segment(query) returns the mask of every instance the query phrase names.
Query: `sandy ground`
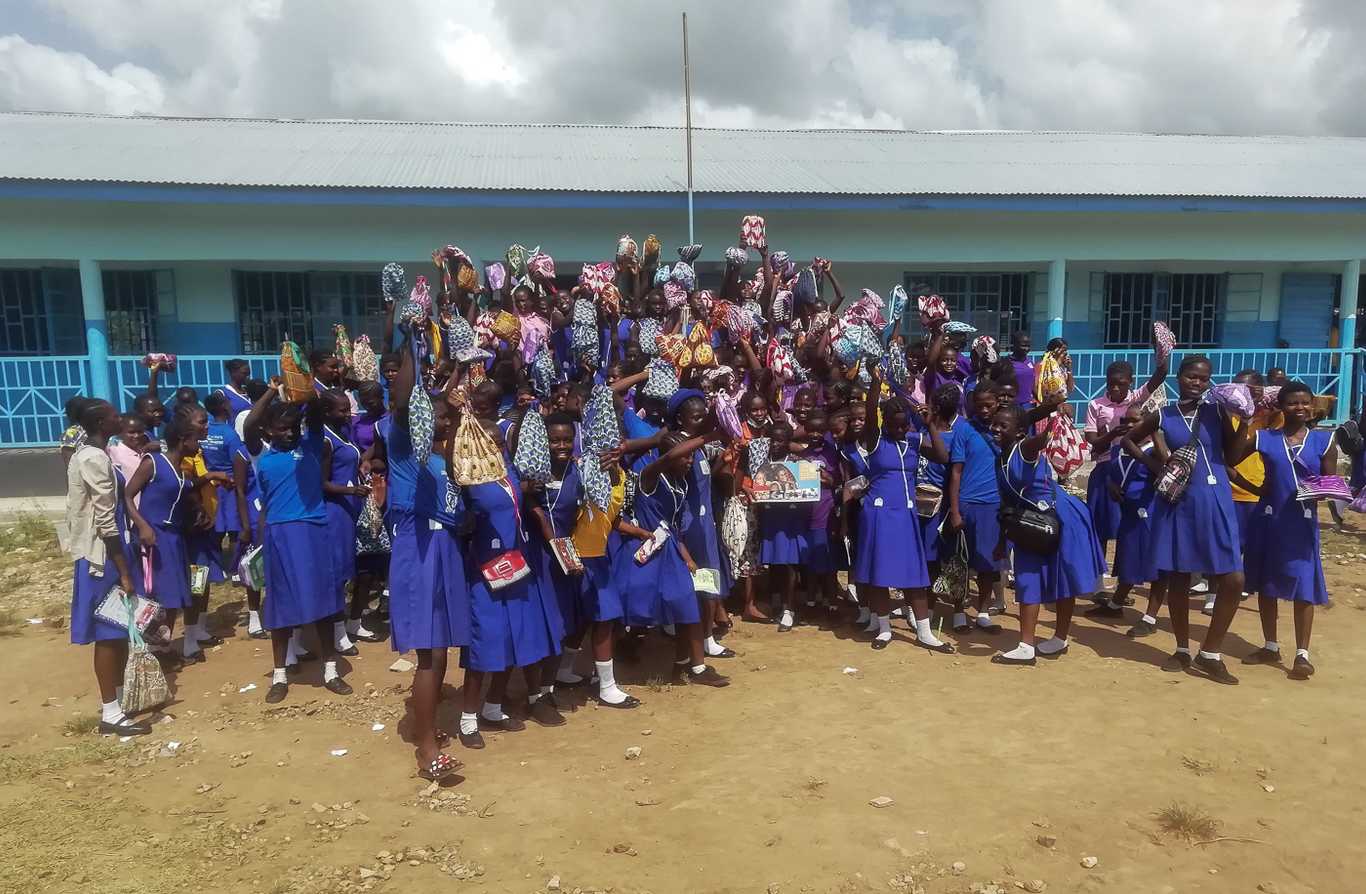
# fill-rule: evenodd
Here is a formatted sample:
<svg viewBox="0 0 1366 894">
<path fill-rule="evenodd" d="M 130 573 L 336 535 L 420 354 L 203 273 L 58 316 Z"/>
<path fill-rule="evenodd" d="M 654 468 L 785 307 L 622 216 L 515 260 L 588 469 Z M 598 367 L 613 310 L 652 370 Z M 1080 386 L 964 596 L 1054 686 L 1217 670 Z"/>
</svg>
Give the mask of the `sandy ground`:
<svg viewBox="0 0 1366 894">
<path fill-rule="evenodd" d="M 295 892 L 470 890 L 497 892 L 1002 892 L 1025 891 L 1336 892 L 1362 890 L 1366 861 L 1366 778 L 1353 756 L 1366 736 L 1360 669 L 1366 661 L 1366 597 L 1359 588 L 1366 536 L 1325 534 L 1325 557 L 1336 606 L 1318 615 L 1312 681 L 1293 683 L 1280 668 L 1242 668 L 1237 660 L 1260 642 L 1254 600 L 1239 614 L 1225 650 L 1243 685 L 1230 687 L 1157 669 L 1172 644 L 1168 632 L 1137 642 L 1122 637 L 1128 622 L 1079 621 L 1069 656 L 1028 670 L 991 666 L 987 659 L 997 645 L 1014 641 L 1015 611 L 999 637 L 956 637 L 961 655 L 937 656 L 911 647 L 900 622 L 894 647 L 877 654 L 846 632 L 804 627 L 781 637 L 770 627 L 739 625 L 726 640 L 741 656 L 723 663 L 734 684 L 724 691 L 663 687 L 668 650 L 658 641 L 639 665 L 619 664 L 618 678 L 645 703 L 633 713 L 580 704 L 565 727 L 490 736 L 486 751 L 453 750 L 467 764 L 456 784 L 427 795 L 404 737 L 407 676 L 392 672 L 388 644 L 366 646 L 348 671 L 357 694 L 343 699 L 321 689 L 316 664 L 292 688 L 288 701 L 272 709 L 263 703 L 270 663 L 265 646 L 233 628 L 242 591 L 224 587 L 215 597 L 219 626 L 236 637 L 172 681 L 176 698 L 152 736 L 123 743 L 86 732 L 99 706 L 88 651 L 68 644 L 66 631 L 23 619 L 64 612 L 71 570 L 50 546 L 1 537 L 4 636 L 0 743 L 0 891 L 208 891 Z M 1189 841 L 1164 829 L 1157 814 L 1177 804 L 1213 822 Z M 441 718 L 454 729 L 457 708 L 447 701 Z M 1280 641 L 1294 642 L 1286 616 Z"/>
</svg>

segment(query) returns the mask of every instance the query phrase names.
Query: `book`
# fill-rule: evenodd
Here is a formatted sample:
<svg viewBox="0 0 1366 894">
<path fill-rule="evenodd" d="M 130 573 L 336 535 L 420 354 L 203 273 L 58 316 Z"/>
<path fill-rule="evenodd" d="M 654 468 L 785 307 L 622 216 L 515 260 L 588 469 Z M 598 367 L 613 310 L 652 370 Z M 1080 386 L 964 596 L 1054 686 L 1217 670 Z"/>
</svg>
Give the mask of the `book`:
<svg viewBox="0 0 1366 894">
<path fill-rule="evenodd" d="M 570 537 L 560 537 L 550 540 L 551 550 L 561 569 L 566 574 L 578 574 L 583 572 L 584 567 L 577 550 Z"/>
<path fill-rule="evenodd" d="M 637 564 L 644 565 L 663 544 L 669 535 L 668 526 L 662 521 L 652 534 L 650 539 L 642 542 L 634 554 L 634 558 Z"/>
<path fill-rule="evenodd" d="M 720 596 L 720 582 L 717 570 L 709 568 L 699 568 L 692 574 L 695 591 L 699 593 Z"/>
<path fill-rule="evenodd" d="M 816 502 L 820 497 L 819 468 L 816 463 L 808 461 L 770 461 L 759 468 L 753 476 L 753 490 L 756 502 L 765 503 L 793 503 Z"/>
</svg>

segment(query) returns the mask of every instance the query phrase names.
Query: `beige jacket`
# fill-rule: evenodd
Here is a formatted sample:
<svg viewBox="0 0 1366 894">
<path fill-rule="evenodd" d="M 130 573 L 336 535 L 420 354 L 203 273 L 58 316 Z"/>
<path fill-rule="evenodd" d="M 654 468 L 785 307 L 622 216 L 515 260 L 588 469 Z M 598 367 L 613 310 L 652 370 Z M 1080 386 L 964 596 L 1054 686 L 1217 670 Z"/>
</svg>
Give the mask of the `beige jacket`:
<svg viewBox="0 0 1366 894">
<path fill-rule="evenodd" d="M 112 462 L 104 450 L 88 445 L 82 445 L 72 457 L 67 470 L 68 485 L 66 517 L 70 537 L 68 549 L 75 559 L 87 559 L 93 576 L 102 575 L 107 560 L 105 538 L 120 536 L 115 514 L 118 491 Z"/>
</svg>

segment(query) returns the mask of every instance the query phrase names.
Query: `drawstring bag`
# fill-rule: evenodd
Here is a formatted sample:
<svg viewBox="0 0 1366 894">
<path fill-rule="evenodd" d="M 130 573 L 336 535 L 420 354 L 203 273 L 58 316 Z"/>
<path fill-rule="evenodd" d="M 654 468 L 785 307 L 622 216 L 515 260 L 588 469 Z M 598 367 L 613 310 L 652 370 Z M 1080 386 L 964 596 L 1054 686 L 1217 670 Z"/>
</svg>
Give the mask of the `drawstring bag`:
<svg viewBox="0 0 1366 894">
<path fill-rule="evenodd" d="M 992 337 L 988 335 L 980 335 L 973 342 L 971 348 L 971 353 L 981 356 L 986 363 L 991 364 L 996 363 L 998 359 L 998 353 L 996 347 L 996 340 Z"/>
<path fill-rule="evenodd" d="M 1084 436 L 1062 412 L 1056 412 L 1051 415 L 1048 423 L 1049 439 L 1042 452 L 1056 473 L 1059 481 L 1065 481 L 1084 464 L 1087 446 Z"/>
<path fill-rule="evenodd" d="M 514 243 L 507 248 L 505 258 L 509 272 L 514 279 L 521 279 L 527 275 L 527 262 L 533 253 L 520 244 Z M 535 251 L 539 251 L 539 247 Z"/>
<path fill-rule="evenodd" d="M 1169 358 L 1176 344 L 1176 337 L 1169 327 L 1161 321 L 1155 321 L 1153 325 L 1153 333 L 1156 358 L 1159 364 L 1166 362 Z"/>
<path fill-rule="evenodd" d="M 125 714 L 132 715 L 150 710 L 165 704 L 169 701 L 169 689 L 159 661 L 147 648 L 145 641 L 133 619 L 134 605 L 130 600 L 128 618 L 126 622 L 129 638 L 129 652 L 124 674 L 123 691 L 120 706 Z"/>
<path fill-rule="evenodd" d="M 657 340 L 662 333 L 662 324 L 660 320 L 650 317 L 643 317 L 638 320 L 638 343 L 643 354 L 650 357 L 657 357 L 661 351 Z"/>
<path fill-rule="evenodd" d="M 612 488 L 610 476 L 602 467 L 601 457 L 595 453 L 585 452 L 579 459 L 579 471 L 586 498 L 595 508 L 606 513 L 609 507 Z"/>
<path fill-rule="evenodd" d="M 530 378 L 533 390 L 541 399 L 548 399 L 559 380 L 559 372 L 553 356 L 548 348 L 543 347 L 534 357 L 529 369 Z"/>
<path fill-rule="evenodd" d="M 928 330 L 932 330 L 942 325 L 950 322 L 949 309 L 943 299 L 937 294 L 918 297 L 918 310 L 922 326 Z"/>
<path fill-rule="evenodd" d="M 725 249 L 724 256 L 726 264 L 743 267 L 748 262 L 749 258 L 748 249 L 743 246 L 730 246 Z"/>
<path fill-rule="evenodd" d="M 1257 411 L 1248 385 L 1237 383 L 1223 383 L 1210 387 L 1210 396 L 1214 403 L 1221 407 L 1229 413 L 1243 419 L 1248 419 Z"/>
<path fill-rule="evenodd" d="M 767 245 L 766 241 L 765 222 L 762 217 L 755 215 L 748 215 L 742 218 L 740 230 L 740 244 L 749 248 L 761 249 Z"/>
<path fill-rule="evenodd" d="M 540 412 L 533 408 L 528 407 L 518 428 L 517 445 L 513 458 L 513 465 L 522 479 L 543 484 L 549 482 L 552 477 L 547 429 Z"/>
<path fill-rule="evenodd" d="M 493 262 L 485 265 L 485 281 L 489 289 L 493 292 L 501 292 L 507 282 L 507 272 L 503 263 L 497 262 Z"/>
<path fill-rule="evenodd" d="M 466 406 L 463 411 L 452 445 L 452 471 L 456 482 L 462 486 L 471 486 L 499 481 L 506 476 L 506 468 L 502 453 L 497 444 Z"/>
<path fill-rule="evenodd" d="M 314 381 L 309 365 L 299 346 L 286 336 L 286 340 L 282 343 L 280 362 L 284 388 L 284 397 L 288 402 L 303 402 L 309 400 L 315 392 Z"/>
<path fill-rule="evenodd" d="M 642 394 L 647 397 L 666 400 L 674 394 L 679 388 L 679 381 L 674 366 L 661 358 L 656 357 L 650 361 L 647 367 L 647 379 L 642 388 Z"/>
<path fill-rule="evenodd" d="M 614 317 L 620 314 L 621 292 L 614 283 L 609 282 L 604 285 L 597 296 L 604 313 L 610 316 Z"/>
<path fill-rule="evenodd" d="M 1042 404 L 1059 402 L 1066 399 L 1068 388 L 1065 368 L 1054 352 L 1047 352 L 1036 367 L 1035 397 L 1038 403 Z"/>
<path fill-rule="evenodd" d="M 1322 499 L 1328 499 L 1340 501 L 1349 501 L 1353 499 L 1352 492 L 1343 478 L 1337 475 L 1299 475 L 1297 479 L 1297 501 L 1308 501 Z"/>
<path fill-rule="evenodd" d="M 402 300 L 408 293 L 405 270 L 401 265 L 395 262 L 390 262 L 383 267 L 380 275 L 381 289 L 386 304 L 393 304 Z"/>
<path fill-rule="evenodd" d="M 671 267 L 666 264 L 657 266 L 652 282 L 652 286 L 656 288 L 661 288 L 670 280 L 671 272 Z"/>
<path fill-rule="evenodd" d="M 940 558 L 940 570 L 932 585 L 933 594 L 948 604 L 956 606 L 964 604 L 968 596 L 969 584 L 968 551 L 965 535 L 961 532 L 953 535 L 941 531 L 941 539 L 953 538 L 954 545 L 948 555 Z"/>
<path fill-rule="evenodd" d="M 583 411 L 584 425 L 583 445 L 585 451 L 600 454 L 619 447 L 621 440 L 621 431 L 614 404 L 611 389 L 606 385 L 601 383 L 594 386 Z"/>
<path fill-rule="evenodd" d="M 342 363 L 344 367 L 351 368 L 354 362 L 352 347 L 352 343 L 348 335 L 346 328 L 343 324 L 338 323 L 333 326 L 335 341 L 334 354 Z"/>
<path fill-rule="evenodd" d="M 443 345 L 447 359 L 458 359 L 462 353 L 475 348 L 475 332 L 470 323 L 462 316 L 458 314 L 452 314 L 442 323 L 443 339 Z"/>
<path fill-rule="evenodd" d="M 894 325 L 899 322 L 909 301 L 908 295 L 903 285 L 897 284 L 891 290 L 887 304 L 887 321 L 889 325 Z"/>
<path fill-rule="evenodd" d="M 681 262 L 689 266 L 689 270 L 701 254 L 703 249 L 702 245 L 698 244 L 690 244 L 677 248 L 677 253 Z"/>
<path fill-rule="evenodd" d="M 673 265 L 670 274 L 670 280 L 682 287 L 684 291 L 693 291 L 696 287 L 696 274 L 691 264 L 685 261 L 679 261 Z"/>
<path fill-rule="evenodd" d="M 629 269 L 633 268 L 637 260 L 638 246 L 634 239 L 628 234 L 623 234 L 618 240 L 615 257 L 619 265 L 624 269 Z"/>
<path fill-rule="evenodd" d="M 815 303 L 818 298 L 818 289 L 816 272 L 809 266 L 798 273 L 792 291 L 792 298 L 796 305 Z"/>
<path fill-rule="evenodd" d="M 600 350 L 600 336 L 597 324 L 597 310 L 590 298 L 581 297 L 574 300 L 571 311 L 571 321 L 570 332 L 572 353 L 578 358 L 592 360 L 598 357 Z"/>
<path fill-rule="evenodd" d="M 642 263 L 644 267 L 658 266 L 659 256 L 662 246 L 660 241 L 655 234 L 651 233 L 647 237 L 644 242 L 642 249 Z"/>
<path fill-rule="evenodd" d="M 554 290 L 553 283 L 555 275 L 555 265 L 552 257 L 545 253 L 538 250 L 526 262 L 528 274 L 545 281 L 547 286 Z"/>
</svg>

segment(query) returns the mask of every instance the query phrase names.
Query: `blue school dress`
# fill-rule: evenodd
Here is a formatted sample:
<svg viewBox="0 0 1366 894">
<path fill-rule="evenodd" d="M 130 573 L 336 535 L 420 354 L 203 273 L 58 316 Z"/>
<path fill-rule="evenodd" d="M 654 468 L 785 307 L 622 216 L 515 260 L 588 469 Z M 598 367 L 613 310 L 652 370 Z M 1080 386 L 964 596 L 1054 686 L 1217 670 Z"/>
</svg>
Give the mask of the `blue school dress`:
<svg viewBox="0 0 1366 894">
<path fill-rule="evenodd" d="M 1086 504 L 1094 529 L 1103 549 L 1108 541 L 1116 539 L 1121 521 L 1121 505 L 1110 497 L 1107 484 L 1111 477 L 1110 468 L 1113 459 L 1103 457 L 1097 461 L 1092 469 L 1087 482 Z"/>
<path fill-rule="evenodd" d="M 1153 505 L 1156 496 L 1151 472 L 1147 465 L 1116 448 L 1116 453 L 1105 466 L 1108 476 L 1121 489 L 1120 520 L 1117 532 L 1113 573 L 1120 583 L 1132 586 L 1156 581 L 1160 575 L 1155 563 L 1151 532 Z"/>
<path fill-rule="evenodd" d="M 676 485 L 660 474 L 652 492 L 646 492 L 642 486 L 637 489 L 634 502 L 634 522 L 643 529 L 652 532 L 662 523 L 666 523 L 672 533 L 643 565 L 636 562 L 633 555 L 643 542 L 633 538 L 621 538 L 613 562 L 613 579 L 622 598 L 625 624 L 642 627 L 700 622 L 700 611 L 691 575 L 679 549 L 678 538 L 687 526 L 686 482 Z"/>
<path fill-rule="evenodd" d="M 1104 554 L 1093 528 L 1086 505 L 1057 486 L 1051 465 L 1041 456 L 1030 462 L 1023 460 L 1021 448 L 1018 443 L 1011 451 L 1005 466 L 1003 483 L 1012 496 L 1032 504 L 1046 504 L 1055 508 L 1061 521 L 1061 537 L 1057 550 L 1048 554 L 1032 553 L 1013 543 L 1016 594 L 1019 604 L 1053 603 L 1057 600 L 1089 595 L 1098 589 L 1105 570 Z"/>
<path fill-rule="evenodd" d="M 564 632 L 554 594 L 543 594 L 534 573 L 498 590 L 489 587 L 480 570 L 482 566 L 507 552 L 519 549 L 525 558 L 529 553 L 522 525 L 520 483 L 515 472 L 510 466 L 504 479 L 462 489 L 467 511 L 474 512 L 475 526 L 468 545 L 466 577 L 469 584 L 472 616 L 470 644 L 462 653 L 462 665 L 476 671 L 496 672 L 531 665 L 551 655 L 559 654 Z"/>
<path fill-rule="evenodd" d="M 322 484 L 322 456 L 325 434 L 306 427 L 293 450 L 278 450 L 268 445 L 259 457 L 256 470 L 265 514 L 264 560 L 266 584 L 262 616 L 263 626 L 271 631 L 320 621 L 344 610 L 344 600 L 334 578 Z"/>
<path fill-rule="evenodd" d="M 239 439 L 237 446 L 237 455 L 242 457 L 246 463 L 246 474 L 244 485 L 248 516 L 242 527 L 250 529 L 251 540 L 253 544 L 261 543 L 260 513 L 263 505 L 253 458 L 244 444 Z M 239 539 L 233 553 L 231 564 L 231 569 L 235 572 L 246 552 L 247 548 Z M 236 503 L 236 492 L 219 499 L 229 499 Z M 239 522 L 243 521 L 239 512 Z"/>
<path fill-rule="evenodd" d="M 334 580 L 339 589 L 344 591 L 347 582 L 356 578 L 356 521 L 359 516 L 364 498 L 353 495 L 338 495 L 324 494 L 328 543 L 332 558 Z M 355 486 L 360 477 L 361 451 L 349 439 L 325 425 L 323 433 L 332 450 L 329 483 L 344 486 Z"/>
<path fill-rule="evenodd" d="M 73 644 L 86 644 L 106 640 L 127 640 L 127 629 L 96 618 L 95 609 L 112 588 L 120 583 L 118 572 L 113 555 L 107 555 L 101 575 L 92 574 L 93 566 L 85 559 L 78 559 L 74 564 L 70 632 L 70 639 Z M 125 482 L 121 472 L 110 462 L 111 472 L 115 481 L 115 521 L 124 557 L 129 569 L 135 593 L 143 593 L 142 570 L 135 539 L 132 535 L 124 505 Z"/>
<path fill-rule="evenodd" d="M 852 571 L 857 550 L 858 530 L 861 505 L 859 499 L 847 503 L 841 502 L 839 510 L 844 516 L 844 526 L 845 535 L 842 543 L 833 544 L 834 562 L 837 570 Z M 843 463 L 844 481 L 861 476 L 866 478 L 869 474 L 866 455 L 861 446 L 853 443 L 841 443 L 837 448 Z"/>
<path fill-rule="evenodd" d="M 822 441 L 798 455 L 798 459 L 814 463 L 821 474 L 828 475 L 833 482 L 832 486 L 821 485 L 819 500 L 812 504 L 807 538 L 808 544 L 804 565 L 807 572 L 813 574 L 830 574 L 836 571 L 836 554 L 831 545 L 831 527 L 835 517 L 835 492 L 841 487 L 839 479 L 839 456 L 831 441 L 824 439 Z"/>
<path fill-rule="evenodd" d="M 947 490 L 948 464 L 934 462 L 922 458 L 919 483 L 929 485 L 939 489 L 943 495 L 939 510 L 932 515 L 919 517 L 926 560 L 930 562 L 939 560 L 941 553 L 941 533 L 948 511 Z M 964 428 L 970 425 L 966 418 L 960 415 L 955 417 L 948 430 L 941 432 L 941 438 L 951 455 L 956 438 Z"/>
<path fill-rule="evenodd" d="M 209 421 L 207 436 L 200 442 L 205 466 L 211 472 L 222 472 L 231 475 L 233 471 L 233 459 L 241 443 L 231 422 Z M 241 528 L 235 496 L 225 490 L 219 490 L 213 530 L 219 535 L 238 532 Z"/>
<path fill-rule="evenodd" d="M 391 576 L 389 604 L 393 650 L 401 653 L 413 649 L 440 649 L 469 645 L 471 638 L 471 602 L 459 529 L 467 512 L 459 489 L 447 477 L 445 458 L 433 453 L 424 467 L 418 470 L 411 510 L 404 511 L 403 518 L 411 527 L 411 533 L 394 539 L 394 544 L 402 543 L 401 559 Z"/>
<path fill-rule="evenodd" d="M 1328 593 L 1321 560 L 1317 500 L 1300 502 L 1297 498 L 1297 480 L 1299 476 L 1320 473 L 1322 456 L 1331 446 L 1332 434 L 1322 430 L 1310 430 L 1300 445 L 1288 445 L 1282 430 L 1256 431 L 1256 448 L 1262 457 L 1266 475 L 1261 499 L 1251 525 L 1246 562 L 1246 589 L 1261 596 L 1320 605 L 1328 603 Z"/>
<path fill-rule="evenodd" d="M 687 501 L 690 524 L 683 534 L 684 542 L 698 567 L 716 570 L 718 574 L 720 595 L 699 593 L 703 598 L 721 598 L 729 593 L 734 583 L 731 565 L 722 550 L 712 487 L 711 463 L 705 450 L 700 448 L 694 453 L 693 462 L 688 474 Z"/>
<path fill-rule="evenodd" d="M 811 521 L 813 504 L 807 503 L 788 504 L 778 503 L 769 503 L 756 506 L 759 523 L 759 561 L 761 565 L 797 566 L 806 564 L 811 550 Z"/>
<path fill-rule="evenodd" d="M 963 464 L 959 492 L 959 510 L 964 525 L 962 533 L 966 541 L 969 565 L 972 570 L 986 573 L 999 572 L 1004 565 L 993 557 L 1000 538 L 999 520 L 1000 496 L 997 480 L 998 449 L 990 434 L 980 422 L 971 419 L 955 436 L 950 452 L 950 464 Z"/>
<path fill-rule="evenodd" d="M 1175 505 L 1160 496 L 1155 500 L 1152 515 L 1152 532 L 1155 562 L 1159 571 L 1215 575 L 1243 570 L 1237 524 L 1224 456 L 1221 412 L 1214 404 L 1202 403 L 1197 408 L 1201 422 L 1196 462 L 1187 491 Z M 1160 429 L 1172 453 L 1190 443 L 1195 414 L 1185 416 L 1176 404 L 1161 408 Z"/>
<path fill-rule="evenodd" d="M 920 434 L 912 432 L 908 441 L 892 441 L 882 436 L 867 457 L 869 487 L 861 502 L 853 577 L 856 583 L 872 586 L 911 589 L 930 586 L 920 525 L 915 502 L 920 450 Z"/>
<path fill-rule="evenodd" d="M 163 453 L 147 454 L 152 466 L 152 475 L 141 492 L 138 505 L 138 511 L 155 532 L 156 544 L 151 550 L 151 598 L 166 609 L 179 609 L 192 605 L 189 571 L 190 558 L 184 530 L 192 488 L 181 473 Z"/>
<path fill-rule="evenodd" d="M 566 575 L 536 522 L 528 518 L 526 524 L 527 537 L 529 544 L 528 559 L 533 565 L 542 593 L 553 598 L 564 630 L 569 633 L 580 631 L 593 619 L 588 616 L 582 596 L 582 575 Z M 579 508 L 584 498 L 584 489 L 577 462 L 569 461 L 562 479 L 549 482 L 534 497 L 536 503 L 548 516 L 553 535 L 558 538 L 572 535 Z"/>
<path fill-rule="evenodd" d="M 249 411 L 254 406 L 250 398 L 237 390 L 230 384 L 225 384 L 220 391 L 228 401 L 230 408 L 230 418 L 235 419 L 240 413 Z"/>
</svg>

